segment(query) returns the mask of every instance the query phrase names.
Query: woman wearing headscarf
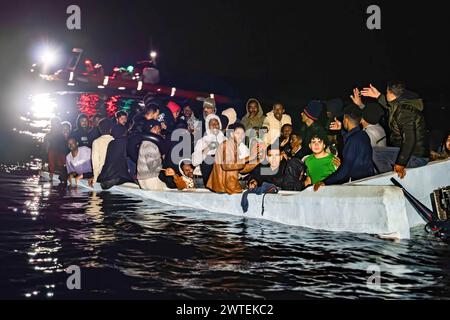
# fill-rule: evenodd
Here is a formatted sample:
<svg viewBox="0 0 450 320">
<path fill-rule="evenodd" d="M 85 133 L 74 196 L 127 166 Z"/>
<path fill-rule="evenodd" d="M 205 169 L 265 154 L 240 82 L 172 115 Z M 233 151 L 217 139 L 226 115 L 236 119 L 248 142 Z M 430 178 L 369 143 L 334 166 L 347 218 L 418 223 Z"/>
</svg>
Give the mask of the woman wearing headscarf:
<svg viewBox="0 0 450 320">
<path fill-rule="evenodd" d="M 217 147 L 226 139 L 222 132 L 222 125 L 219 117 L 215 114 L 211 114 L 206 117 L 205 122 L 206 132 L 203 138 L 202 138 L 196 143 L 192 157 L 192 164 L 196 167 L 200 166 L 202 176 L 205 186 L 207 183 L 210 175 L 214 164 L 214 159 L 216 152 Z"/>
</svg>

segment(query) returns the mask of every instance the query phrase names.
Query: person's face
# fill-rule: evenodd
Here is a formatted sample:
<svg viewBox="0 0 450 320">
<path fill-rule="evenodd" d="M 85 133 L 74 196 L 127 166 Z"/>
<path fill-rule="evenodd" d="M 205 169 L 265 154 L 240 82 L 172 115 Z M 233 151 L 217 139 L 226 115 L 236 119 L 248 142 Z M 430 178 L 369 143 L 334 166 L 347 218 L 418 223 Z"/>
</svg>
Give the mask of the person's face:
<svg viewBox="0 0 450 320">
<path fill-rule="evenodd" d="M 291 136 L 291 140 L 290 144 L 292 148 L 296 148 L 301 145 L 302 141 L 302 140 L 299 136 L 295 135 L 293 135 Z"/>
<path fill-rule="evenodd" d="M 241 128 L 237 128 L 236 130 L 235 128 L 233 135 L 236 143 L 239 144 L 243 142 L 245 138 L 245 131 Z"/>
<path fill-rule="evenodd" d="M 256 116 L 259 110 L 258 105 L 256 102 L 251 102 L 248 107 L 248 111 L 251 118 L 252 117 Z"/>
<path fill-rule="evenodd" d="M 391 102 L 397 99 L 397 98 L 392 92 L 390 89 L 387 89 L 386 94 L 386 98 L 388 102 Z"/>
<path fill-rule="evenodd" d="M 148 120 L 157 120 L 158 117 L 160 112 L 159 111 L 158 109 L 157 111 L 153 112 L 147 112 L 144 116 L 145 119 Z"/>
<path fill-rule="evenodd" d="M 323 141 L 322 140 L 317 138 L 313 138 L 310 143 L 310 148 L 314 154 L 318 154 L 322 153 L 325 149 L 325 145 Z"/>
<path fill-rule="evenodd" d="M 447 138 L 445 145 L 448 152 L 449 150 L 450 152 L 450 134 Z"/>
<path fill-rule="evenodd" d="M 283 138 L 288 139 L 291 135 L 293 130 L 291 126 L 287 126 L 283 127 L 283 128 L 281 133 Z"/>
<path fill-rule="evenodd" d="M 211 114 L 215 114 L 214 113 L 215 110 L 212 108 L 204 108 L 203 110 L 205 117 Z"/>
<path fill-rule="evenodd" d="M 279 167 L 281 161 L 281 157 L 280 152 L 279 150 L 270 150 L 268 153 L 268 161 L 271 167 Z"/>
<path fill-rule="evenodd" d="M 183 110 L 183 115 L 186 116 L 184 117 L 188 119 L 192 116 L 193 112 L 191 108 L 189 107 L 191 106 L 186 106 Z"/>
<path fill-rule="evenodd" d="M 119 122 L 117 123 L 124 126 L 125 124 L 126 126 L 127 120 L 128 122 L 128 117 L 125 115 L 123 115 L 119 117 L 117 121 Z"/>
<path fill-rule="evenodd" d="M 303 111 L 301 114 L 301 119 L 303 123 L 306 123 L 307 121 L 307 119 L 309 119 Z"/>
<path fill-rule="evenodd" d="M 258 187 L 258 183 L 255 179 L 251 179 L 248 183 L 248 189 L 253 190 L 251 189 L 256 189 Z"/>
<path fill-rule="evenodd" d="M 209 123 L 209 127 L 210 131 L 214 134 L 217 134 L 220 130 L 220 125 L 218 120 L 217 119 L 213 119 L 212 120 L 211 119 Z"/>
<path fill-rule="evenodd" d="M 349 121 L 347 115 L 344 115 L 344 117 L 342 123 L 343 128 L 348 131 L 349 127 Z"/>
<path fill-rule="evenodd" d="M 88 119 L 86 118 L 81 118 L 80 121 L 80 127 L 84 129 L 88 127 Z"/>
<path fill-rule="evenodd" d="M 63 125 L 62 128 L 63 128 L 62 131 L 63 129 L 63 134 L 67 136 L 70 134 L 70 130 L 71 131 L 69 126 L 67 125 Z"/>
<path fill-rule="evenodd" d="M 98 127 L 98 125 L 101 119 L 100 117 L 94 117 L 93 120 L 93 125 L 94 127 Z"/>
<path fill-rule="evenodd" d="M 263 138 L 267 135 L 268 131 L 269 130 L 265 127 L 266 128 L 261 128 L 258 132 L 258 137 L 262 139 Z"/>
<path fill-rule="evenodd" d="M 276 104 L 273 108 L 273 112 L 275 117 L 277 120 L 281 120 L 283 115 L 285 111 L 284 106 L 280 104 Z"/>
<path fill-rule="evenodd" d="M 78 144 L 76 140 L 72 139 L 69 139 L 68 143 L 68 147 L 70 151 L 73 151 L 77 149 L 78 148 Z"/>
<path fill-rule="evenodd" d="M 159 125 L 155 126 L 151 129 L 151 131 L 152 133 L 158 135 L 162 134 L 161 133 L 161 126 L 157 126 Z"/>
<path fill-rule="evenodd" d="M 192 178 L 194 177 L 194 170 L 193 166 L 189 164 L 184 164 L 182 168 L 183 172 L 187 177 Z"/>
</svg>

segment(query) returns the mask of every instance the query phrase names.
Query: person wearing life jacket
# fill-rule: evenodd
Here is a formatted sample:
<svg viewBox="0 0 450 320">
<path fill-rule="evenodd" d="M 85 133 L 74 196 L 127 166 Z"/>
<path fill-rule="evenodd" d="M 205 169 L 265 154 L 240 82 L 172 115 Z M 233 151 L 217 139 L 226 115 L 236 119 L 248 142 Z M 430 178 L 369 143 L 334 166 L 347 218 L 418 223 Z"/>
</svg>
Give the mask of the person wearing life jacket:
<svg viewBox="0 0 450 320">
<path fill-rule="evenodd" d="M 205 135 L 201 139 L 197 141 L 192 156 L 192 164 L 196 167 L 200 167 L 200 168 L 204 183 L 206 185 L 214 163 L 214 158 L 216 154 L 217 147 L 226 139 L 224 135 L 221 130 L 222 126 L 220 119 L 217 115 L 211 114 L 206 117 L 205 121 L 207 129 Z"/>
</svg>

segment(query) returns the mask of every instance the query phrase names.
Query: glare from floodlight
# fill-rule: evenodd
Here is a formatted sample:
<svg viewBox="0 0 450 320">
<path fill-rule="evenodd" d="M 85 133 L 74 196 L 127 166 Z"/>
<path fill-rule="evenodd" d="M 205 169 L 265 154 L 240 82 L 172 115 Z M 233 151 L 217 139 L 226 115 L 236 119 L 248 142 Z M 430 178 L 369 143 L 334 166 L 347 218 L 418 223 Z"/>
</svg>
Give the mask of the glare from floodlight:
<svg viewBox="0 0 450 320">
<path fill-rule="evenodd" d="M 157 56 L 157 52 L 155 51 L 151 51 L 150 53 L 150 57 L 153 59 L 155 59 Z"/>
<path fill-rule="evenodd" d="M 46 65 L 51 65 L 55 63 L 57 59 L 56 51 L 46 48 L 41 57 L 41 62 Z"/>
</svg>

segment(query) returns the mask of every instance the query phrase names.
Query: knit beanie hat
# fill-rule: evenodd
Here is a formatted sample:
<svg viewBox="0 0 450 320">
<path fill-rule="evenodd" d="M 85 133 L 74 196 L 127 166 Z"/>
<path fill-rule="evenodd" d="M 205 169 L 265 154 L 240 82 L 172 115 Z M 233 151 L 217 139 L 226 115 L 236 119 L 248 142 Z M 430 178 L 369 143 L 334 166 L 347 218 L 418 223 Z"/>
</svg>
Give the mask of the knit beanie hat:
<svg viewBox="0 0 450 320">
<path fill-rule="evenodd" d="M 365 107 L 362 112 L 363 112 L 362 118 L 368 123 L 373 125 L 378 124 L 384 114 L 384 112 L 382 108 L 378 103 L 370 102 L 371 103 L 367 103 Z"/>
<path fill-rule="evenodd" d="M 309 118 L 315 121 L 317 121 L 322 111 L 322 104 L 320 101 L 314 100 L 308 103 L 303 112 Z"/>
</svg>

